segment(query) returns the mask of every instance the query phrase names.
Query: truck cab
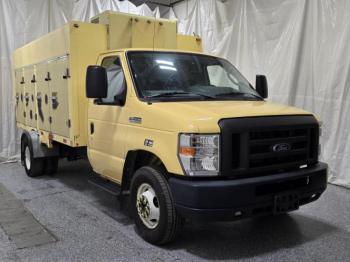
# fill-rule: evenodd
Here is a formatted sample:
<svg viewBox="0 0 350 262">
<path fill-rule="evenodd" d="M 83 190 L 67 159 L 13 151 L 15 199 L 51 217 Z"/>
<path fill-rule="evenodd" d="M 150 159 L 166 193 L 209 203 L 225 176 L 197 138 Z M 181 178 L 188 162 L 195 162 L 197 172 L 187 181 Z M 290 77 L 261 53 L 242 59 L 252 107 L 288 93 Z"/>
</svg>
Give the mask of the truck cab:
<svg viewBox="0 0 350 262">
<path fill-rule="evenodd" d="M 130 204 L 130 208 L 140 235 L 150 242 L 158 244 L 166 243 L 174 238 L 184 218 L 195 220 L 232 220 L 255 215 L 283 213 L 297 209 L 302 205 L 317 200 L 327 186 L 327 165 L 318 161 L 320 123 L 311 113 L 293 107 L 267 102 L 267 82 L 265 76 L 257 76 L 255 89 L 234 66 L 224 59 L 200 53 L 175 50 L 133 49 L 105 52 L 100 56 L 97 65 L 88 66 L 86 82 L 86 92 L 89 99 L 88 114 L 88 158 L 95 172 L 103 177 L 120 185 Z"/>
</svg>

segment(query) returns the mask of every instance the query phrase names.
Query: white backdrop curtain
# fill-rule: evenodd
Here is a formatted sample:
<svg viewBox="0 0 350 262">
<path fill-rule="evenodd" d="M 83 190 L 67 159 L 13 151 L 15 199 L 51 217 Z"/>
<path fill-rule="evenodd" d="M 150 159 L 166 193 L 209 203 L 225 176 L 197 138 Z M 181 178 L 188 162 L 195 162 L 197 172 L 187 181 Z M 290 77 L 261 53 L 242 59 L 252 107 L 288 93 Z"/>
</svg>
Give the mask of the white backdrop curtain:
<svg viewBox="0 0 350 262">
<path fill-rule="evenodd" d="M 350 43 L 350 1 L 346 0 L 237 0 L 233 1 L 211 0 L 188 0 L 174 6 L 174 11 L 179 20 L 179 31 L 188 34 L 196 34 L 202 37 L 205 51 L 227 58 L 254 84 L 256 74 L 267 74 L 269 85 L 269 100 L 297 106 L 316 113 L 323 121 L 323 135 L 321 139 L 322 147 L 321 160 L 330 164 L 330 182 L 350 187 Z"/>
<path fill-rule="evenodd" d="M 330 164 L 330 180 L 334 183 L 350 187 L 350 96 L 349 92 L 350 78 L 350 18 L 350 1 L 346 0 L 233 0 L 188 0 L 176 5 L 167 15 L 179 18 L 178 30 L 183 33 L 201 35 L 206 52 L 216 54 L 227 58 L 253 83 L 256 74 L 266 74 L 269 82 L 270 100 L 301 107 L 316 113 L 323 121 L 322 151 L 321 159 Z M 159 16 L 159 9 L 151 10 L 145 4 L 138 7 L 127 1 L 109 0 L 15 0 L 0 0 L 0 157 L 10 157 L 18 154 L 18 134 L 15 128 L 13 103 L 11 87 L 11 54 L 14 49 L 60 26 L 70 20 L 88 21 L 91 17 L 107 9 L 154 16 Z"/>
<path fill-rule="evenodd" d="M 12 94 L 11 59 L 12 53 L 15 49 L 57 28 L 71 20 L 88 21 L 93 16 L 106 10 L 111 10 L 143 15 L 160 17 L 160 11 L 158 7 L 152 11 L 145 3 L 137 7 L 132 3 L 128 1 L 108 0 L 12 0 L 0 0 L 0 159 L 5 158 L 18 157 L 19 147 L 19 133 L 15 126 L 14 101 Z"/>
</svg>

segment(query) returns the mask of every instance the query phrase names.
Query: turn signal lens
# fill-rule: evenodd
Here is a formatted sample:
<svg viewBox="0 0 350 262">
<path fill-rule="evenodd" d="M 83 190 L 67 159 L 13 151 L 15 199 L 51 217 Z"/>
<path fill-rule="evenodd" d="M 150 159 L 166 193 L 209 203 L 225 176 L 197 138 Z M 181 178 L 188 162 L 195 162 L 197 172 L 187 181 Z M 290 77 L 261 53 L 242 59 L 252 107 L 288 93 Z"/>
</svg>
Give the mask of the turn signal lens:
<svg viewBox="0 0 350 262">
<path fill-rule="evenodd" d="M 196 153 L 196 149 L 195 148 L 187 147 L 180 147 L 179 152 L 179 154 L 183 155 L 190 156 L 194 157 Z"/>
</svg>

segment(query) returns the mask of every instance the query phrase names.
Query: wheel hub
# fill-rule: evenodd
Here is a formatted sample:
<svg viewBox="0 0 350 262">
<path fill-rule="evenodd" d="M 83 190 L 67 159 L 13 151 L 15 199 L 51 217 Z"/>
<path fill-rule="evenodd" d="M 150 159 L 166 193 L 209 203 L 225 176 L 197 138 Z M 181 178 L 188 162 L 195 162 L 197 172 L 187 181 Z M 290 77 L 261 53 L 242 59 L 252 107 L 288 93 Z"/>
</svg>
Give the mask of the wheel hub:
<svg viewBox="0 0 350 262">
<path fill-rule="evenodd" d="M 155 228 L 158 224 L 160 215 L 158 200 L 158 199 L 153 188 L 148 184 L 144 183 L 139 186 L 137 193 L 137 198 L 136 205 L 138 214 L 141 220 L 144 224 L 147 227 L 151 229 Z"/>
<path fill-rule="evenodd" d="M 147 199 L 144 195 L 140 195 L 142 196 L 137 200 L 137 207 L 140 214 L 143 218 L 148 218 L 150 214 L 150 210 L 149 203 Z"/>
</svg>

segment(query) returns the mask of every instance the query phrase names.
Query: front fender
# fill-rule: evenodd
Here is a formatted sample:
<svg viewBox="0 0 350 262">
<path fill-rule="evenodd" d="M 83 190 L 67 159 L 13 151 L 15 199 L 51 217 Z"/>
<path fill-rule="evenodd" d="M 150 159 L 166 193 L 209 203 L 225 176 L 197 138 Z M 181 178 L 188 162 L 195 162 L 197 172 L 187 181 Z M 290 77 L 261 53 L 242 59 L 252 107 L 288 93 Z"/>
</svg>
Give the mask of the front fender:
<svg viewBox="0 0 350 262">
<path fill-rule="evenodd" d="M 162 161 L 168 172 L 173 174 L 184 175 L 180 164 L 177 155 L 178 138 L 178 134 L 174 132 L 165 131 L 140 127 L 131 126 L 128 131 L 126 137 L 126 143 L 125 152 L 138 150 L 142 150 L 147 151 L 155 155 Z"/>
</svg>

